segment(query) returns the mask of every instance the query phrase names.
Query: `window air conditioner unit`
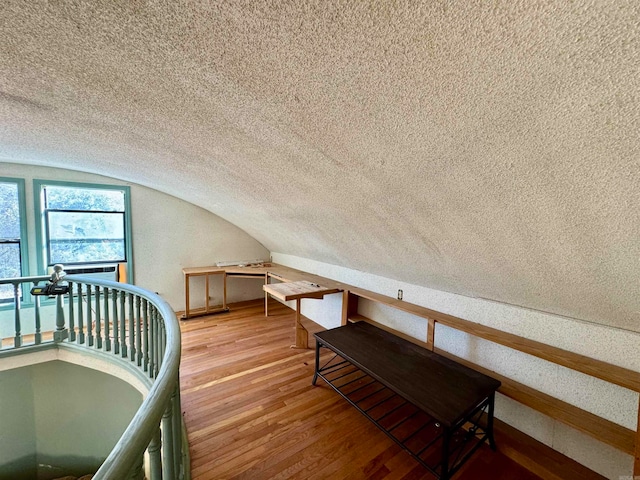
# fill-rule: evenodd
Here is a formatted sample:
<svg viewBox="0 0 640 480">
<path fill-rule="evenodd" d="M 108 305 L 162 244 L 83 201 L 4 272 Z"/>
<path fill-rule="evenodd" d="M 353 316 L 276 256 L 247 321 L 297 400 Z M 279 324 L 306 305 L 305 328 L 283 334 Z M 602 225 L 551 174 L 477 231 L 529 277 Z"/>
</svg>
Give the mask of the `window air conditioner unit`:
<svg viewBox="0 0 640 480">
<path fill-rule="evenodd" d="M 106 280 L 115 281 L 115 282 L 119 281 L 119 272 L 117 264 L 112 264 L 108 265 L 75 265 L 63 268 L 67 275 L 83 275 Z M 53 270 L 51 266 L 49 270 Z"/>
</svg>

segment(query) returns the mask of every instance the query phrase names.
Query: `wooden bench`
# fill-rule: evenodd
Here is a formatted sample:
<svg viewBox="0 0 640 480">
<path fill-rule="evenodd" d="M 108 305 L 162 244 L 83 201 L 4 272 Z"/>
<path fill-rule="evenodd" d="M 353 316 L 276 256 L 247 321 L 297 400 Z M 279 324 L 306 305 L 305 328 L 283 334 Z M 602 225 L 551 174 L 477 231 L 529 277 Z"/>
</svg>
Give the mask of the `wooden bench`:
<svg viewBox="0 0 640 480">
<path fill-rule="evenodd" d="M 316 333 L 316 363 L 313 385 L 319 376 L 432 473 L 444 480 L 449 479 L 486 440 L 494 450 L 493 417 L 495 392 L 500 385 L 499 381 L 448 359 L 367 323 L 360 322 Z M 337 354 L 324 365 L 320 366 L 320 350 L 324 347 Z"/>
</svg>

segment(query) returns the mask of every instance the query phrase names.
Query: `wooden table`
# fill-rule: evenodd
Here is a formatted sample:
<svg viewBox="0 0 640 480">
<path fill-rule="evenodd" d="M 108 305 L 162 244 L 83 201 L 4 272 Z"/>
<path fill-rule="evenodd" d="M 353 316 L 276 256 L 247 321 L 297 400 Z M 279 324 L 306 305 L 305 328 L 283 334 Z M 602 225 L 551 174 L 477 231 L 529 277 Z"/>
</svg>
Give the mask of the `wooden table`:
<svg viewBox="0 0 640 480">
<path fill-rule="evenodd" d="M 342 290 L 335 288 L 329 288 L 307 281 L 298 281 L 294 282 L 289 282 L 270 284 L 266 284 L 262 287 L 267 295 L 271 295 L 284 302 L 294 300 L 296 301 L 296 318 L 295 322 L 296 332 L 296 343 L 291 348 L 308 348 L 308 333 L 301 323 L 301 299 L 305 298 L 316 299 L 322 299 L 325 295 L 339 292 Z"/>
<path fill-rule="evenodd" d="M 228 312 L 227 301 L 227 277 L 238 278 L 252 278 L 263 279 L 266 284 L 268 271 L 270 267 L 266 266 L 229 266 L 225 267 L 211 266 L 206 267 L 191 267 L 183 268 L 185 287 L 185 312 L 180 319 L 187 319 L 199 316 L 218 313 Z M 193 309 L 190 308 L 190 278 L 197 276 L 205 276 L 205 302 L 204 307 Z M 222 307 L 212 308 L 209 303 L 209 277 L 212 275 L 223 275 L 223 284 Z"/>
<path fill-rule="evenodd" d="M 229 311 L 226 305 L 226 274 L 224 269 L 216 266 L 210 266 L 208 267 L 199 267 L 183 268 L 184 279 L 185 283 L 185 312 L 181 318 L 188 319 L 197 316 Z M 196 276 L 205 276 L 205 303 L 203 308 L 190 309 L 190 278 Z M 223 279 L 223 302 L 221 307 L 217 308 L 211 308 L 209 301 L 209 277 L 212 275 L 222 275 Z"/>
<path fill-rule="evenodd" d="M 183 268 L 185 287 L 185 312 L 180 319 L 188 319 L 198 316 L 226 312 L 230 311 L 227 305 L 227 277 L 264 279 L 265 307 L 265 315 L 268 315 L 268 297 L 271 295 L 284 302 L 292 300 L 296 300 L 296 339 L 294 348 L 308 348 L 308 332 L 301 323 L 300 304 L 302 298 L 311 298 L 320 299 L 328 294 L 340 292 L 342 289 L 325 287 L 315 283 L 298 279 L 305 274 L 296 271 L 292 273 L 291 269 L 273 264 L 266 264 L 262 266 L 230 266 L 220 267 L 216 266 Z M 197 276 L 205 276 L 205 300 L 204 307 L 194 309 L 190 309 L 190 278 Z M 223 298 L 221 307 L 212 308 L 209 303 L 209 279 L 210 275 L 223 275 Z M 282 283 L 269 283 L 270 279 L 274 279 Z M 297 281 L 290 281 L 289 274 Z"/>
<path fill-rule="evenodd" d="M 487 440 L 494 450 L 493 426 L 494 396 L 500 382 L 365 322 L 359 322 L 314 334 L 317 340 L 315 374 L 312 382 L 315 386 L 318 377 L 323 378 L 332 388 L 346 399 L 426 468 L 440 478 L 446 480 Z M 338 355 L 320 367 L 320 350 L 324 346 Z"/>
</svg>

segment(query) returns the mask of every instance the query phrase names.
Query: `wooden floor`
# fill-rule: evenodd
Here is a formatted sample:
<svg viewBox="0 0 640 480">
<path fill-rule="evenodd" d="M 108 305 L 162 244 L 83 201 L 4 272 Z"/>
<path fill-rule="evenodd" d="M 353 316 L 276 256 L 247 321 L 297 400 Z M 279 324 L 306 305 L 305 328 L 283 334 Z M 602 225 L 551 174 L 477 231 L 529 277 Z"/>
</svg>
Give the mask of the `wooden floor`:
<svg viewBox="0 0 640 480">
<path fill-rule="evenodd" d="M 268 318 L 264 317 L 262 303 L 234 305 L 230 313 L 182 321 L 183 349 L 181 368 L 182 404 L 188 433 L 194 480 L 249 479 L 434 479 L 429 473 L 361 414 L 320 380 L 315 388 L 311 384 L 314 368 L 314 351 L 290 349 L 294 339 L 294 315 L 291 310 L 274 302 Z M 539 478 L 502 454 L 483 448 L 453 477 L 457 480 L 496 480 L 505 479 L 534 480 Z"/>
</svg>

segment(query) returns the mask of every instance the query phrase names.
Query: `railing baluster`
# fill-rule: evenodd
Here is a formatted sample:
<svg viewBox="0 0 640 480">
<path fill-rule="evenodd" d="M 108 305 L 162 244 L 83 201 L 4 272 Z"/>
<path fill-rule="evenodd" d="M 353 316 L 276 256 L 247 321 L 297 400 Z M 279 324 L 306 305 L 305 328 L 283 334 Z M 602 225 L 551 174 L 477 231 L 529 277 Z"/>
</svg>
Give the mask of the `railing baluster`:
<svg viewBox="0 0 640 480">
<path fill-rule="evenodd" d="M 163 446 L 162 453 L 163 475 L 168 479 L 175 479 L 174 467 L 173 462 L 174 454 L 173 450 L 174 446 L 173 439 L 174 441 L 173 432 L 173 395 L 170 399 L 162 418 L 162 440 Z"/>
<path fill-rule="evenodd" d="M 66 324 L 64 310 L 64 304 L 63 295 L 56 295 L 56 330 L 54 333 L 54 342 L 61 342 L 68 338 L 68 331 L 66 328 Z"/>
<path fill-rule="evenodd" d="M 93 323 L 92 300 L 92 287 L 89 283 L 87 286 L 87 298 L 86 302 L 87 314 L 87 326 L 88 346 L 94 346 Z"/>
<path fill-rule="evenodd" d="M 34 310 L 35 322 L 35 338 L 34 340 L 36 345 L 41 343 L 42 339 L 41 330 L 41 321 L 40 300 L 40 296 L 34 294 L 34 300 L 35 306 Z M 38 286 L 39 282 L 34 282 L 34 286 Z"/>
<path fill-rule="evenodd" d="M 101 304 L 100 300 L 101 294 L 101 290 L 99 286 L 95 286 L 95 302 L 96 328 L 95 332 L 96 336 L 96 344 L 97 348 L 101 349 L 103 342 L 102 336 L 101 315 Z"/>
<path fill-rule="evenodd" d="M 161 431 L 159 427 L 151 440 L 148 449 L 150 465 L 150 480 L 162 480 L 163 477 L 162 472 L 162 467 L 161 446 L 162 448 Z"/>
<path fill-rule="evenodd" d="M 172 416 L 173 424 L 173 446 L 174 456 L 173 460 L 176 478 L 182 478 L 182 470 L 181 466 L 182 462 L 182 420 L 180 396 L 180 392 L 179 375 L 177 380 L 172 399 L 173 412 Z"/>
<path fill-rule="evenodd" d="M 143 469 L 144 463 L 144 458 L 141 456 L 139 460 L 135 464 L 128 475 L 126 480 L 144 480 L 144 473 Z"/>
<path fill-rule="evenodd" d="M 149 307 L 148 302 L 145 298 L 143 301 L 143 349 L 144 353 L 143 364 L 143 369 L 145 372 L 148 371 L 149 365 L 149 317 L 148 315 L 149 311 Z"/>
<path fill-rule="evenodd" d="M 123 358 L 127 357 L 126 330 L 125 302 L 126 293 L 122 290 L 120 297 L 120 333 L 121 351 L 121 355 Z"/>
<path fill-rule="evenodd" d="M 160 324 L 161 340 L 160 344 L 161 350 L 159 362 L 160 366 L 163 363 L 166 350 L 166 332 L 164 322 L 163 323 L 162 321 L 158 323 Z"/>
<path fill-rule="evenodd" d="M 161 354 L 161 340 L 162 336 L 161 329 L 158 312 L 156 311 L 155 319 L 156 333 L 155 344 L 156 342 L 155 349 L 155 358 L 156 356 L 154 377 L 158 377 L 157 376 L 159 372 L 162 359 Z"/>
<path fill-rule="evenodd" d="M 22 346 L 21 323 L 20 312 L 21 304 L 19 291 L 20 293 L 19 283 L 13 283 L 14 291 L 14 312 L 15 326 L 14 347 L 18 347 Z"/>
<path fill-rule="evenodd" d="M 157 377 L 159 371 L 161 358 L 160 356 L 160 352 L 161 336 L 158 312 L 156 310 L 154 318 L 155 324 L 155 340 L 154 338 L 155 344 L 154 352 L 155 358 L 155 365 L 154 378 Z"/>
<path fill-rule="evenodd" d="M 112 294 L 112 299 L 113 321 L 113 326 L 114 348 L 114 354 L 119 354 L 120 352 L 119 325 L 118 308 L 118 290 L 113 289 Z"/>
<path fill-rule="evenodd" d="M 129 317 L 129 340 L 130 358 L 131 362 L 135 360 L 135 340 L 134 317 L 134 298 L 132 293 L 128 293 Z"/>
<path fill-rule="evenodd" d="M 135 319 L 136 331 L 136 353 L 137 365 L 140 366 L 142 365 L 142 336 L 141 325 L 142 321 L 141 316 L 141 298 L 136 295 L 136 315 Z"/>
<path fill-rule="evenodd" d="M 110 321 L 111 321 L 110 317 L 109 306 L 109 292 L 110 292 L 109 288 L 105 287 L 104 290 L 104 324 L 105 348 L 106 351 L 111 351 L 110 325 Z"/>
<path fill-rule="evenodd" d="M 76 337 L 75 322 L 75 313 L 73 297 L 73 283 L 68 281 L 69 291 L 68 305 L 69 307 L 69 341 L 76 341 L 77 335 Z"/>
<path fill-rule="evenodd" d="M 85 338 L 84 325 L 84 321 L 83 298 L 83 291 L 82 284 L 78 282 L 78 344 L 84 344 L 86 340 Z"/>
<path fill-rule="evenodd" d="M 156 310 L 152 305 L 150 311 L 150 336 L 149 334 L 150 342 L 149 350 L 150 352 L 149 375 L 153 379 L 155 376 L 155 370 L 156 360 L 155 351 L 157 343 L 156 340 L 156 324 L 155 320 Z"/>
</svg>

